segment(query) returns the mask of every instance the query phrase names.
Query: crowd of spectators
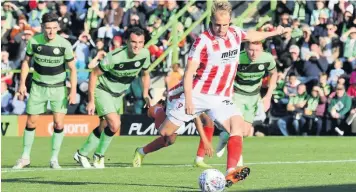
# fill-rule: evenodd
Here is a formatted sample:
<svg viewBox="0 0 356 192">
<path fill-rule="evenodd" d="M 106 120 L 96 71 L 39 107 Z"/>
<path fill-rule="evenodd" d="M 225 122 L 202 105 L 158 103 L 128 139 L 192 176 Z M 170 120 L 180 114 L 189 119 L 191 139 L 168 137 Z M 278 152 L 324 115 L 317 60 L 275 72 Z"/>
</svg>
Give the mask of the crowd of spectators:
<svg viewBox="0 0 356 192">
<path fill-rule="evenodd" d="M 289 1 L 283 0 L 277 2 L 277 8 L 271 21 L 264 24 L 259 30 L 269 31 L 278 25 L 291 28 L 291 32 L 265 40 L 264 45 L 265 51 L 272 53 L 276 60 L 279 76 L 271 107 L 267 114 L 260 111 L 256 117 L 255 128 L 260 133 L 268 134 L 297 135 L 345 135 L 356 134 L 356 8 L 356 2 L 349 0 L 326 0 L 308 1 L 303 0 Z M 93 58 L 102 59 L 108 51 L 121 47 L 125 44 L 124 33 L 130 26 L 139 26 L 147 31 L 146 42 L 152 36 L 160 32 L 171 17 L 175 14 L 185 5 L 186 1 L 163 0 L 113 1 L 99 0 L 85 1 L 18 1 L 4 1 L 1 19 L 2 36 L 1 70 L 20 69 L 21 62 L 24 58 L 26 43 L 32 36 L 41 31 L 40 19 L 43 14 L 50 11 L 55 12 L 59 15 L 60 30 L 59 34 L 72 42 L 78 69 L 89 69 L 95 67 L 97 63 L 91 62 Z M 174 82 L 181 80 L 185 63 L 185 56 L 192 42 L 205 26 L 201 25 L 194 29 L 188 37 L 178 44 L 180 58 L 179 63 L 171 63 L 171 53 L 155 70 L 167 74 L 165 81 L 168 88 L 174 86 Z M 26 98 L 16 94 L 19 78 L 17 73 L 7 72 L 2 74 L 2 114 L 24 114 Z M 89 72 L 82 70 L 78 72 L 78 105 L 69 107 L 69 113 L 85 114 Z M 196 2 L 193 6 L 189 7 L 187 13 L 179 19 L 177 36 L 180 36 L 205 10 L 206 2 Z M 149 48 L 153 62 L 158 57 L 170 46 L 172 40 L 169 29 Z M 143 104 L 139 81 L 135 81 L 129 91 L 126 98 L 133 105 L 132 113 L 141 114 Z M 263 88 L 268 84 L 268 76 L 264 81 Z"/>
</svg>

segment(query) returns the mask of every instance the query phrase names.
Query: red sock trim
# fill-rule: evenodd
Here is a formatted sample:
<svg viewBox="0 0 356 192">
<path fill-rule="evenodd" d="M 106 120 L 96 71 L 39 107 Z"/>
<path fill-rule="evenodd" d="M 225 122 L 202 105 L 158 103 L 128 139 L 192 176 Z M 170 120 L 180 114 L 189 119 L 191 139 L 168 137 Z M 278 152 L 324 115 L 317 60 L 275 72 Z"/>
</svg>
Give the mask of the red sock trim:
<svg viewBox="0 0 356 192">
<path fill-rule="evenodd" d="M 242 144 L 243 146 L 242 137 L 240 136 L 230 136 L 227 145 L 228 156 L 227 163 L 227 169 L 231 168 L 235 168 L 240 158 L 240 156 L 242 152 Z"/>
<path fill-rule="evenodd" d="M 214 131 L 214 127 L 209 127 L 205 126 L 204 129 L 204 131 L 206 135 L 208 140 L 211 142 L 213 135 Z M 199 147 L 198 148 L 197 152 L 197 156 L 202 157 L 206 156 L 205 155 L 204 144 L 202 140 L 200 139 Z"/>
</svg>

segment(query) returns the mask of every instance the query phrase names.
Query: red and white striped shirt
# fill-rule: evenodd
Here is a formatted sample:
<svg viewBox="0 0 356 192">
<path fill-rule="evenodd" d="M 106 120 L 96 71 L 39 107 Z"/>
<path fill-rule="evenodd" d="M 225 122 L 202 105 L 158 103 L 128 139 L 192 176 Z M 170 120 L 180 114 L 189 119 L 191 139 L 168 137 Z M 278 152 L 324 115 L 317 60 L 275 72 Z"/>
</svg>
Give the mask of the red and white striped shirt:
<svg viewBox="0 0 356 192">
<path fill-rule="evenodd" d="M 239 57 L 242 39 L 243 40 L 247 34 L 241 29 L 234 26 L 230 26 L 225 38 L 214 36 L 210 29 L 210 28 L 201 34 L 195 41 L 189 53 L 188 61 L 193 60 L 200 63 L 193 81 L 193 91 L 197 91 L 204 94 L 225 96 L 229 98 L 232 94 L 233 88 L 233 83 L 239 61 Z"/>
</svg>

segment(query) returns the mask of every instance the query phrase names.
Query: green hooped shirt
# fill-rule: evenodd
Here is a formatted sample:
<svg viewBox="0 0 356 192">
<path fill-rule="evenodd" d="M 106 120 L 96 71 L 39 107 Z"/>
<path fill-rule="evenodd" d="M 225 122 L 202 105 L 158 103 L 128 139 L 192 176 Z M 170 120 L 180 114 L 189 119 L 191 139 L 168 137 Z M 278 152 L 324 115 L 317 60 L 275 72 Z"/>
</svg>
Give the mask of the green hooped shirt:
<svg viewBox="0 0 356 192">
<path fill-rule="evenodd" d="M 239 63 L 234 83 L 234 92 L 245 95 L 255 95 L 260 93 L 260 89 L 262 84 L 262 79 L 267 71 L 270 71 L 274 69 L 276 65 L 276 63 L 273 57 L 270 53 L 266 52 L 262 52 L 258 59 L 254 61 L 250 60 L 247 53 L 244 50 L 239 57 Z"/>
<path fill-rule="evenodd" d="M 27 42 L 26 54 L 34 59 L 34 66 L 33 81 L 38 84 L 44 86 L 50 87 L 54 87 L 65 86 L 66 73 L 65 69 L 65 62 L 73 61 L 74 57 L 71 44 L 64 38 L 58 35 L 51 41 L 47 41 L 43 33 L 42 33 L 35 36 Z"/>
<path fill-rule="evenodd" d="M 119 95 L 128 89 L 131 83 L 142 70 L 148 70 L 150 63 L 150 54 L 148 49 L 144 48 L 141 49 L 140 53 L 129 59 L 128 52 L 128 47 L 123 47 L 114 50 L 108 53 L 104 59 L 100 62 L 99 67 L 104 74 L 98 77 L 97 87 L 110 93 L 115 95 Z"/>
</svg>

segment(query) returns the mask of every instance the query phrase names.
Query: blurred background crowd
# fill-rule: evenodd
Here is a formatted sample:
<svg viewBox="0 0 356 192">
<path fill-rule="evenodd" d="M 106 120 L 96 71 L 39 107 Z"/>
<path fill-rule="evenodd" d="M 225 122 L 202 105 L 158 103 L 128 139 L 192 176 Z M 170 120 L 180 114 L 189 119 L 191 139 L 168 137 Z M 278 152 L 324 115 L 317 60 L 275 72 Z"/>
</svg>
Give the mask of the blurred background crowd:
<svg viewBox="0 0 356 192">
<path fill-rule="evenodd" d="M 278 76 L 277 88 L 274 93 L 271 108 L 266 114 L 261 108 L 256 117 L 254 125 L 257 135 L 349 135 L 356 134 L 356 1 L 347 0 L 311 1 L 302 0 L 290 1 L 283 0 L 277 2 L 277 7 L 270 20 L 257 30 L 270 31 L 277 25 L 293 28 L 291 32 L 264 41 L 264 50 L 273 54 L 277 62 Z M 146 31 L 146 43 L 155 34 L 159 32 L 181 8 L 186 5 L 187 1 L 164 0 L 112 1 L 102 0 L 80 1 L 41 1 L 32 0 L 28 1 L 3 1 L 1 13 L 1 59 L 2 81 L 1 92 L 2 97 L 1 108 L 1 114 L 14 114 L 19 115 L 25 113 L 27 97 L 20 96 L 16 93 L 19 81 L 19 74 L 12 71 L 21 68 L 21 63 L 25 56 L 26 45 L 28 40 L 37 33 L 41 32 L 41 18 L 44 13 L 55 12 L 59 15 L 60 30 L 58 34 L 68 39 L 72 43 L 78 71 L 78 85 L 77 104 L 69 107 L 68 114 L 86 114 L 87 95 L 89 71 L 84 70 L 94 68 L 97 64 L 90 61 L 94 58 L 102 59 L 107 52 L 125 45 L 124 33 L 130 26 L 139 26 Z M 182 79 L 188 51 L 195 38 L 207 27 L 203 23 L 198 26 L 184 39 L 178 45 L 179 63 L 172 63 L 171 53 L 151 72 L 152 83 L 162 80 L 161 88 L 168 89 L 176 84 Z M 124 114 L 144 114 L 141 82 L 138 77 L 132 84 L 125 98 Z M 206 1 L 196 1 L 179 20 L 176 34 L 180 36 L 194 21 L 198 20 L 206 8 Z M 149 47 L 152 62 L 162 54 L 172 43 L 171 28 Z M 246 19 L 247 25 L 253 26 L 269 9 L 270 1 L 263 1 Z M 233 15 L 238 17 L 250 2 L 238 2 L 233 2 Z M 152 97 L 164 97 L 164 94 L 156 94 L 153 87 L 150 93 Z M 268 83 L 268 76 L 263 81 L 262 95 Z M 31 78 L 28 78 L 27 86 L 29 91 L 31 84 Z M 70 83 L 66 85 L 70 90 Z"/>
</svg>

